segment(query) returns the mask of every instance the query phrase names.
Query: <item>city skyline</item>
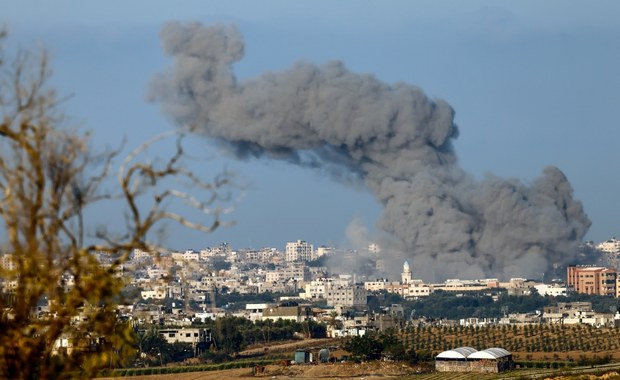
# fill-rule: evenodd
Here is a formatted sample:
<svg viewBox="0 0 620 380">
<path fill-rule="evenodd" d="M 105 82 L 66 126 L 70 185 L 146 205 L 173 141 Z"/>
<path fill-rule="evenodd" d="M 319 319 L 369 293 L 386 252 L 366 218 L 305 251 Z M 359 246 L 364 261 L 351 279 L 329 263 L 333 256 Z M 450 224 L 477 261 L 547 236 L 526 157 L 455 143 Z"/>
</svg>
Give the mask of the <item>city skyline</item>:
<svg viewBox="0 0 620 380">
<path fill-rule="evenodd" d="M 235 2 L 231 5 L 196 2 L 183 9 L 160 3 L 156 8 L 137 1 L 128 6 L 119 2 L 82 6 L 75 2 L 60 2 L 55 9 L 29 1 L 12 4 L 4 20 L 10 32 L 8 44 L 30 47 L 39 40 L 51 53 L 54 75 L 51 81 L 60 93 L 73 95 L 62 105 L 68 115 L 94 132 L 95 143 L 101 146 L 118 144 L 126 134 L 129 144 L 136 144 L 154 134 L 172 128 L 172 123 L 145 99 L 151 78 L 169 65 L 161 49 L 158 35 L 164 22 L 173 20 L 233 24 L 243 32 L 246 46 L 245 58 L 235 65 L 240 81 L 266 72 L 284 70 L 300 60 L 318 64 L 341 59 L 351 72 L 370 74 L 387 83 L 405 82 L 420 87 L 429 97 L 445 99 L 456 111 L 455 122 L 461 131 L 454 148 L 463 169 L 481 179 L 486 173 L 530 183 L 549 165 L 556 165 L 565 173 L 593 223 L 585 238 L 599 243 L 617 234 L 619 212 L 614 190 L 620 181 L 613 173 L 620 154 L 613 146 L 619 133 L 613 113 L 619 95 L 612 90 L 620 85 L 616 67 L 620 66 L 620 52 L 615 47 L 620 28 L 611 16 L 619 5 L 604 1 L 593 5 L 576 2 L 501 4 L 481 1 L 460 5 L 432 5 L 415 2 L 395 2 L 391 8 L 367 3 L 355 8 L 352 3 L 304 2 L 299 3 L 267 2 L 262 7 L 248 2 Z M 319 172 L 275 161 L 239 160 L 221 154 L 211 143 L 197 142 L 192 146 L 203 155 L 217 157 L 207 166 L 211 172 L 227 166 L 249 185 L 229 218 L 238 224 L 208 235 L 182 230 L 169 232 L 165 244 L 176 249 L 199 248 L 227 241 L 238 247 L 284 246 L 285 242 L 300 239 L 319 245 L 354 245 L 374 239 L 381 207 L 368 191 L 355 184 L 334 182 Z M 101 223 L 112 223 L 103 212 L 98 217 Z"/>
</svg>

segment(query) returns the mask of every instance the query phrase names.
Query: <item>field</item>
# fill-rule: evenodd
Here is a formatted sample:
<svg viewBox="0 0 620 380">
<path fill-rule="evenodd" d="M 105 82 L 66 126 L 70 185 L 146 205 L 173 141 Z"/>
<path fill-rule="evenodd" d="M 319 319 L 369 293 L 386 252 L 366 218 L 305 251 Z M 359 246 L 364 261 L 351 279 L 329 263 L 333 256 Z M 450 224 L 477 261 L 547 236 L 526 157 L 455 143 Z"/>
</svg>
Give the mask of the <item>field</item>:
<svg viewBox="0 0 620 380">
<path fill-rule="evenodd" d="M 412 327 L 399 334 L 406 345 L 417 351 L 426 350 L 435 354 L 445 350 L 463 346 L 470 346 L 479 350 L 491 347 L 500 347 L 512 352 L 515 361 L 544 361 L 583 362 L 587 360 L 609 361 L 620 360 L 620 329 L 614 328 L 597 328 L 587 325 L 557 325 L 539 324 L 541 325 L 509 326 L 502 326 L 494 325 L 486 327 Z"/>
<path fill-rule="evenodd" d="M 583 325 L 528 325 L 524 326 L 454 327 L 437 326 L 411 327 L 399 333 L 399 337 L 407 346 L 419 352 L 425 351 L 433 355 L 445 350 L 463 346 L 470 346 L 480 350 L 491 347 L 502 347 L 511 352 L 520 369 L 512 372 L 498 375 L 462 374 L 448 374 L 434 373 L 433 362 L 411 366 L 396 362 L 340 363 L 297 365 L 288 364 L 293 357 L 295 349 L 304 347 L 314 351 L 327 346 L 332 347 L 332 354 L 338 358 L 349 354 L 341 349 L 335 349 L 342 341 L 338 339 L 315 339 L 283 343 L 251 348 L 244 352 L 245 360 L 269 360 L 276 363 L 263 366 L 263 372 L 253 374 L 253 367 L 237 368 L 231 365 L 243 363 L 238 361 L 227 367 L 201 372 L 163 374 L 167 368 L 153 369 L 150 376 L 131 376 L 135 379 L 174 380 L 243 379 L 249 377 L 290 379 L 294 378 L 359 379 L 402 378 L 424 380 L 457 379 L 465 380 L 484 379 L 519 379 L 532 378 L 565 379 L 620 379 L 613 371 L 620 371 L 620 329 L 610 328 L 596 328 Z M 604 371 L 611 374 L 601 375 Z"/>
<path fill-rule="evenodd" d="M 130 378 L 138 380 L 218 380 L 222 379 L 237 380 L 245 380 L 249 378 L 268 379 L 311 379 L 334 380 L 377 380 L 389 378 L 394 379 L 435 380 L 513 380 L 536 379 L 559 380 L 605 380 L 620 379 L 618 373 L 620 365 L 612 367 L 574 369 L 570 371 L 531 369 L 519 370 L 498 374 L 453 373 L 418 372 L 419 367 L 410 367 L 402 364 L 376 361 L 360 364 L 346 363 L 287 366 L 270 365 L 265 367 L 262 373 L 254 374 L 251 368 L 222 370 L 217 371 L 135 376 Z M 118 378 L 105 378 L 100 380 L 112 380 Z"/>
</svg>

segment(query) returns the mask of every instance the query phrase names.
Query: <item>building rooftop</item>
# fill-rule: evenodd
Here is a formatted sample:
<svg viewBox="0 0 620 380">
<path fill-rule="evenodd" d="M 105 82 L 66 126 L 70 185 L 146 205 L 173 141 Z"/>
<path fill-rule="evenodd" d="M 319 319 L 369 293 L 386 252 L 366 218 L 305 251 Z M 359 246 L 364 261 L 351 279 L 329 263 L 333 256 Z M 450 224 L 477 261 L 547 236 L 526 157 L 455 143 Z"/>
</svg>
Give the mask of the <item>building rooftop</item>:
<svg viewBox="0 0 620 380">
<path fill-rule="evenodd" d="M 436 356 L 437 358 L 444 359 L 466 359 L 470 355 L 478 351 L 471 347 L 460 347 L 454 349 L 442 352 Z"/>
<path fill-rule="evenodd" d="M 489 348 L 484 350 L 473 353 L 468 356 L 468 359 L 496 359 L 512 355 L 510 352 L 502 348 Z"/>
</svg>

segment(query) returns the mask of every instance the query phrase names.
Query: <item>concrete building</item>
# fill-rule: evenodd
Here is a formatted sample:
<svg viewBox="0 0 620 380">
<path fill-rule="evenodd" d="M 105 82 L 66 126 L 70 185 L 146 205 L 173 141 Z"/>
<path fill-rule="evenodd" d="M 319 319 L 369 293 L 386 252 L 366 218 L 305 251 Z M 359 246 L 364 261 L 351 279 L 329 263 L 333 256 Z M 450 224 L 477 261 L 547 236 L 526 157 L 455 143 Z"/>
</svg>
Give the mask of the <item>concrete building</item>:
<svg viewBox="0 0 620 380">
<path fill-rule="evenodd" d="M 368 281 L 364 282 L 364 286 L 367 291 L 373 292 L 377 292 L 383 290 L 385 290 L 388 285 L 390 282 L 386 279 L 376 279 L 373 281 Z"/>
<path fill-rule="evenodd" d="M 544 322 L 554 324 L 585 324 L 597 327 L 606 326 L 615 326 L 617 313 L 613 311 L 609 313 L 599 313 L 593 311 L 591 302 L 579 302 L 565 303 L 561 302 L 554 306 L 548 306 L 544 308 L 543 318 Z"/>
<path fill-rule="evenodd" d="M 422 280 L 412 280 L 407 284 L 403 284 L 395 282 L 386 284 L 385 290 L 390 293 L 395 293 L 400 295 L 404 298 L 410 298 L 425 297 L 430 295 L 434 290 L 428 285 L 424 284 Z"/>
<path fill-rule="evenodd" d="M 288 242 L 286 245 L 285 255 L 285 259 L 287 262 L 310 261 L 313 259 L 313 245 L 309 244 L 305 241 L 301 240 L 297 240 L 296 242 Z"/>
<path fill-rule="evenodd" d="M 412 277 L 410 267 L 408 261 L 405 261 L 403 265 L 403 271 L 401 275 L 401 280 L 402 284 L 408 284 L 412 281 Z"/>
<path fill-rule="evenodd" d="M 620 253 L 620 240 L 619 240 L 614 237 L 612 237 L 612 238 L 608 240 L 597 245 L 596 246 L 597 249 L 603 252 L 612 254 L 616 254 Z"/>
<path fill-rule="evenodd" d="M 349 308 L 350 307 L 357 308 L 367 306 L 367 292 L 362 286 L 356 285 L 349 285 L 347 286 L 338 286 L 330 287 L 327 291 L 325 297 L 328 306 Z"/>
<path fill-rule="evenodd" d="M 270 306 L 269 304 L 265 303 L 251 303 L 253 304 L 248 303 L 247 305 L 246 303 L 245 313 L 244 313 L 247 318 L 253 321 L 260 320 L 262 319 L 263 314 L 264 310 L 269 308 Z"/>
<path fill-rule="evenodd" d="M 514 365 L 512 354 L 506 350 L 501 348 L 490 348 L 480 351 L 478 351 L 471 347 L 461 347 L 451 350 L 442 352 L 436 356 L 435 366 L 436 372 L 464 372 L 487 373 L 497 373 L 513 369 Z"/>
<path fill-rule="evenodd" d="M 611 268 L 579 265 L 580 266 L 569 266 L 567 269 L 567 285 L 578 293 L 600 295 L 607 295 L 617 297 L 616 291 L 617 287 L 616 285 L 618 276 L 616 270 Z"/>
<path fill-rule="evenodd" d="M 270 271 L 265 271 L 265 282 L 269 283 L 293 280 L 301 283 L 310 279 L 310 272 L 307 266 L 303 263 L 291 263 L 285 267 Z"/>
<path fill-rule="evenodd" d="M 312 302 L 316 301 L 320 299 L 325 299 L 328 291 L 335 288 L 346 287 L 350 285 L 350 281 L 348 279 L 334 278 L 328 278 L 322 277 L 305 283 L 304 290 L 303 292 L 299 294 L 300 298 L 306 299 Z"/>
<path fill-rule="evenodd" d="M 310 308 L 306 306 L 301 306 L 293 302 L 285 303 L 278 306 L 271 306 L 263 310 L 262 320 L 267 320 L 269 319 L 275 321 L 279 319 L 292 321 L 296 322 L 300 322 L 304 321 L 309 318 L 312 313 Z"/>
<path fill-rule="evenodd" d="M 561 296 L 567 296 L 567 290 L 566 286 L 564 286 L 557 284 L 539 284 L 534 286 L 540 296 L 550 296 L 554 297 Z"/>
<path fill-rule="evenodd" d="M 165 329 L 159 330 L 159 334 L 170 344 L 177 343 L 190 343 L 194 350 L 194 356 L 206 350 L 212 342 L 210 329 L 198 328 L 176 328 L 174 329 Z"/>
<path fill-rule="evenodd" d="M 489 289 L 490 287 L 487 283 L 477 280 L 469 280 L 451 279 L 447 279 L 444 283 L 438 284 L 430 284 L 432 291 L 441 290 L 452 292 L 477 291 L 481 291 Z"/>
</svg>

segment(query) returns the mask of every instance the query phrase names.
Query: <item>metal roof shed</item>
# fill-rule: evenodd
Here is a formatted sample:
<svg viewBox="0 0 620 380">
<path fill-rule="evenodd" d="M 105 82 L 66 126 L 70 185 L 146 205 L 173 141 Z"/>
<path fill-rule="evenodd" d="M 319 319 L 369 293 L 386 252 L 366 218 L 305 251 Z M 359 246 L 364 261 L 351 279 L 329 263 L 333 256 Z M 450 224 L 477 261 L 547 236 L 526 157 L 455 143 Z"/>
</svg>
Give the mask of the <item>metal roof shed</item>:
<svg viewBox="0 0 620 380">
<path fill-rule="evenodd" d="M 465 360 L 472 354 L 477 352 L 477 350 L 471 347 L 460 347 L 454 349 L 442 352 L 436 356 L 436 360 Z"/>
<path fill-rule="evenodd" d="M 472 360 L 481 359 L 499 359 L 505 357 L 511 356 L 510 352 L 504 349 L 500 348 L 489 348 L 484 350 L 475 352 L 469 355 L 467 358 Z"/>
</svg>

